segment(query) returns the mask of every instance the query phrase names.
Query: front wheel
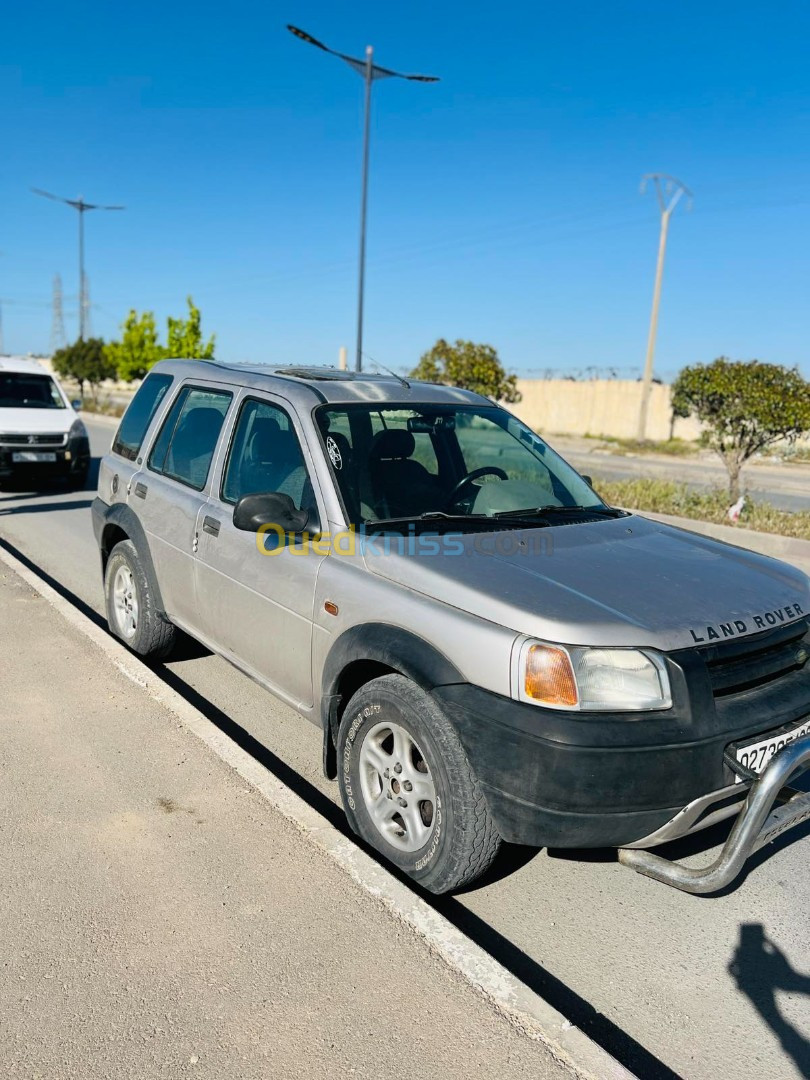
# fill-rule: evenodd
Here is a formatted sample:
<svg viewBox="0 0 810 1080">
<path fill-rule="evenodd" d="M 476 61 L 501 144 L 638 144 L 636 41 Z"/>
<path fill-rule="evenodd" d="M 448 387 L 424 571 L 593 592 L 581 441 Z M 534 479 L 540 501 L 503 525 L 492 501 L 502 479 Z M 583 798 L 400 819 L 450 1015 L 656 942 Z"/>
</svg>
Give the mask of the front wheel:
<svg viewBox="0 0 810 1080">
<path fill-rule="evenodd" d="M 401 675 L 386 675 L 362 687 L 346 706 L 338 734 L 338 779 L 346 815 L 353 830 L 390 861 L 430 892 L 439 894 L 463 887 L 485 873 L 497 855 L 501 840 L 492 822 L 484 796 L 454 728 L 430 695 Z"/>
<path fill-rule="evenodd" d="M 174 644 L 176 633 L 174 626 L 165 620 L 155 608 L 151 589 L 136 548 L 129 539 L 116 544 L 109 556 L 105 572 L 105 592 L 107 619 L 110 630 L 134 652 L 143 657 L 160 658 L 167 656 Z"/>
<path fill-rule="evenodd" d="M 68 486 L 71 490 L 82 491 L 86 490 L 90 467 L 90 462 L 88 458 L 79 462 L 74 469 L 72 469 L 68 475 Z"/>
</svg>

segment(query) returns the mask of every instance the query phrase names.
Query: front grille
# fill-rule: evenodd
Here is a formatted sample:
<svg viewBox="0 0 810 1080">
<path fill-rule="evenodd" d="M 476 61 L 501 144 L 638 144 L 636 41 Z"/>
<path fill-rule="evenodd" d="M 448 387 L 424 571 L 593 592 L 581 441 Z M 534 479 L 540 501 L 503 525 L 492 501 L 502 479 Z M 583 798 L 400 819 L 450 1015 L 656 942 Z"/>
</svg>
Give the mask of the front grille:
<svg viewBox="0 0 810 1080">
<path fill-rule="evenodd" d="M 714 696 L 724 696 L 773 681 L 790 672 L 803 668 L 810 658 L 810 620 L 803 619 L 791 624 L 773 629 L 746 639 L 703 647 L 697 650 L 705 660 Z"/>
<path fill-rule="evenodd" d="M 5 434 L 0 432 L 0 444 L 17 447 L 54 446 L 63 446 L 67 439 L 67 434 L 59 432 L 60 433 L 48 433 L 26 434 L 13 433 Z"/>
</svg>

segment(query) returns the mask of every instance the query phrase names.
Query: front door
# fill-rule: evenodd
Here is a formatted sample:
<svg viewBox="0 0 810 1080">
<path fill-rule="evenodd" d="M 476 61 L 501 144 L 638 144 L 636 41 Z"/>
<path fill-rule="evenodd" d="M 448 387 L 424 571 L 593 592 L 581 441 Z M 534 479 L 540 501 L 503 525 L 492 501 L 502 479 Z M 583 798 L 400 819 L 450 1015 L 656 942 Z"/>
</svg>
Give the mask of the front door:
<svg viewBox="0 0 810 1080">
<path fill-rule="evenodd" d="M 310 462 L 304 453 L 288 405 L 268 395 L 255 394 L 242 400 L 217 491 L 212 491 L 201 521 L 197 575 L 198 604 L 207 640 L 274 689 L 277 694 L 295 706 L 310 707 L 313 702 L 311 659 L 313 606 L 317 573 L 323 557 L 300 539 L 288 538 L 282 543 L 272 531 L 265 538 L 233 527 L 233 510 L 239 498 L 246 494 L 282 492 L 290 496 L 298 509 L 310 510 L 310 530 L 317 531 L 318 512 Z"/>
</svg>

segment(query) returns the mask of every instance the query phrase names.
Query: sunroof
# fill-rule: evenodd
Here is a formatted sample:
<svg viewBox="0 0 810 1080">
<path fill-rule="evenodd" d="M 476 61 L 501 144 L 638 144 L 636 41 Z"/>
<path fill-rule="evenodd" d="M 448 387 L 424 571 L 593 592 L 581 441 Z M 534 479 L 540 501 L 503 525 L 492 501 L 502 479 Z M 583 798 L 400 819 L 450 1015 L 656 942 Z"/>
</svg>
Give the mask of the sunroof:
<svg viewBox="0 0 810 1080">
<path fill-rule="evenodd" d="M 276 370 L 276 374 L 310 380 L 344 381 L 350 380 L 354 377 L 352 373 L 340 369 L 323 367 L 287 367 Z"/>
</svg>

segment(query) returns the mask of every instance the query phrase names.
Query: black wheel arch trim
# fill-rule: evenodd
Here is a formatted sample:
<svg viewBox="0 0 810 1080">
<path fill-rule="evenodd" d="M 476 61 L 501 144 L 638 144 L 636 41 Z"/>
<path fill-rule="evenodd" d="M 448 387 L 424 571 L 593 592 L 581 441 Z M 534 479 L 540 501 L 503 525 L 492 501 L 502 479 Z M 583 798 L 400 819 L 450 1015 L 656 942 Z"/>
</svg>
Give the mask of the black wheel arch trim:
<svg viewBox="0 0 810 1080">
<path fill-rule="evenodd" d="M 105 545 L 105 533 L 110 526 L 114 526 L 122 531 L 135 546 L 149 584 L 150 591 L 155 602 L 155 608 L 162 618 L 167 618 L 145 531 L 138 517 L 128 505 L 121 503 L 109 505 L 97 497 L 93 503 L 92 509 L 94 529 L 99 546 L 103 574 L 110 553 L 115 544 Z"/>
<path fill-rule="evenodd" d="M 438 686 L 467 682 L 465 678 L 454 664 L 438 649 L 413 632 L 388 623 L 374 622 L 355 626 L 341 634 L 332 645 L 323 669 L 321 684 L 320 711 L 324 734 L 323 763 L 324 775 L 333 779 L 337 773 L 335 750 L 337 731 L 343 709 L 351 695 L 370 679 L 387 671 L 402 674 L 429 692 Z M 359 678 L 359 682 L 349 676 L 352 669 Z"/>
</svg>

